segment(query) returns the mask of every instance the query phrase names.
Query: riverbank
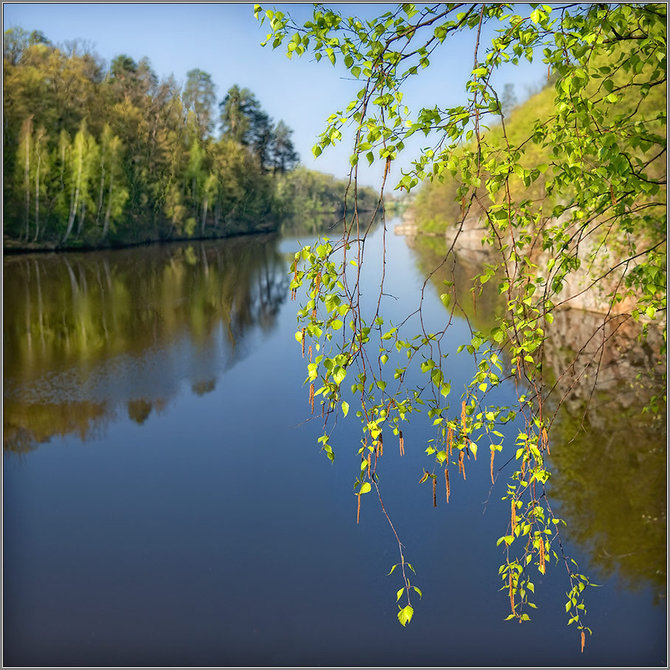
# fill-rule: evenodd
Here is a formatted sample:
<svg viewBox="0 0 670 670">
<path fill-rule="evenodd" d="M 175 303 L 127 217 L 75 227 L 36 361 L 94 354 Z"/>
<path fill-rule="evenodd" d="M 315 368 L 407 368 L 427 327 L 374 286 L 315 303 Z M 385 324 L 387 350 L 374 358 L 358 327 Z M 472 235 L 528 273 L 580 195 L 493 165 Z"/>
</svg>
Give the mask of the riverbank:
<svg viewBox="0 0 670 670">
<path fill-rule="evenodd" d="M 229 239 L 234 238 L 277 233 L 281 226 L 275 224 L 247 230 L 237 230 L 222 234 L 189 237 L 185 236 L 164 238 L 156 238 L 150 237 L 143 240 L 133 241 L 108 240 L 103 243 L 95 244 L 77 241 L 64 246 L 60 243 L 54 241 L 36 242 L 25 242 L 5 237 L 3 239 L 3 255 L 12 255 L 42 253 L 80 252 L 101 251 L 121 249 L 129 249 L 138 247 L 183 242 L 196 242 Z"/>
</svg>

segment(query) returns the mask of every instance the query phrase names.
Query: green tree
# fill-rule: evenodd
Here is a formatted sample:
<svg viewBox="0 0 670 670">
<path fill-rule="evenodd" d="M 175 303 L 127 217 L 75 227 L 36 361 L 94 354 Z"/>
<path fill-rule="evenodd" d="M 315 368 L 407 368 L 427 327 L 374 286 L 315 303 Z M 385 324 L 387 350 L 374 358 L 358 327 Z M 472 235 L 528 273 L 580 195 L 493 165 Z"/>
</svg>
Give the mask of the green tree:
<svg viewBox="0 0 670 670">
<path fill-rule="evenodd" d="M 48 137 L 44 126 L 39 126 L 36 131 L 33 144 L 34 150 L 34 174 L 33 178 L 34 186 L 34 214 L 35 234 L 33 240 L 34 242 L 38 241 L 41 232 L 40 223 L 40 203 L 44 201 L 47 195 L 47 190 L 48 180 L 50 176 L 50 157 L 48 149 Z"/>
<path fill-rule="evenodd" d="M 214 84 L 211 79 L 211 75 L 199 69 L 194 69 L 187 72 L 187 79 L 182 96 L 185 109 L 191 110 L 195 113 L 196 121 L 199 131 L 200 140 L 212 133 L 213 128 L 213 121 L 212 117 L 214 104 L 216 100 Z"/>
<path fill-rule="evenodd" d="M 367 21 L 316 5 L 312 17 L 301 26 L 283 12 L 255 7 L 255 13 L 272 28 L 265 44 L 285 45 L 288 57 L 309 53 L 317 60 L 340 61 L 360 86 L 355 98 L 332 114 L 313 151 L 316 156 L 342 139 L 346 124 L 354 126 L 351 179 L 344 231 L 339 241 L 323 240 L 296 253 L 291 288 L 307 290 L 295 339 L 319 353 L 308 361 L 309 400 L 321 403 L 325 424 L 319 443 L 329 458 L 334 458 L 332 427 L 337 416 L 349 414 L 349 383 L 362 425 L 361 467 L 353 488 L 359 500 L 373 489 L 380 497 L 379 468 L 383 434 L 395 433 L 403 451 L 402 422 L 418 411 L 425 410 L 437 432 L 421 482 L 448 481 L 449 470 L 463 465 L 463 456 L 489 450 L 492 481 L 496 454 L 511 449 L 516 468 L 509 476 L 504 495 L 510 507 L 510 523 L 498 541 L 505 553 L 499 573 L 510 604 L 509 619 L 527 620 L 534 595 L 536 572 L 543 576 L 552 562 L 565 564 L 568 582 L 566 614 L 579 631 L 583 651 L 586 637 L 584 590 L 589 583 L 565 554 L 546 485 L 551 474 L 546 458 L 554 416 L 545 411 L 553 386 L 543 376 L 544 340 L 559 306 L 599 288 L 605 327 L 613 315 L 658 325 L 666 311 L 665 224 L 665 103 L 666 69 L 666 13 L 664 5 L 534 5 L 529 8 L 507 4 L 415 5 L 406 3 Z M 440 265 L 448 263 L 467 218 L 476 215 L 484 227 L 483 244 L 496 257 L 472 281 L 473 300 L 488 281 L 495 281 L 506 305 L 492 328 L 470 327 L 472 336 L 459 347 L 475 357 L 478 369 L 458 400 L 453 398 L 442 344 L 457 303 L 447 280 L 441 298 L 450 311 L 440 332 L 429 332 L 422 326 L 423 291 L 416 302 L 421 326 L 412 332 L 404 322 L 389 324 L 383 316 L 384 285 L 370 312 L 359 299 L 359 280 L 365 261 L 367 222 L 362 221 L 356 199 L 359 160 L 384 164 L 383 195 L 390 166 L 416 132 L 426 136 L 426 146 L 395 186 L 408 193 L 425 180 L 455 180 L 456 235 Z M 510 136 L 492 76 L 502 67 L 541 56 L 554 81 L 554 101 L 549 115 L 525 126 L 519 137 Z M 463 35 L 470 38 L 473 52 L 463 60 L 467 80 L 462 104 L 443 108 L 435 106 L 411 110 L 404 85 L 438 60 L 443 46 Z M 411 620 L 413 591 L 402 544 L 397 535 L 400 560 L 399 621 L 404 626 Z M 515 380 L 518 399 L 514 408 L 501 408 L 488 394 L 506 379 Z M 515 419 L 519 426 L 515 445 L 503 445 L 499 426 Z M 425 375 L 426 383 L 409 389 L 404 382 L 411 366 Z M 538 203 L 531 195 L 539 183 L 542 197 Z"/>
<path fill-rule="evenodd" d="M 123 164 L 123 147 L 120 138 L 113 135 L 109 124 L 105 124 L 101 138 L 100 154 L 98 172 L 98 191 L 95 223 L 98 228 L 102 226 L 101 233 L 103 240 L 107 237 L 110 229 L 110 225 L 119 220 L 129 193 L 124 185 Z"/>
<path fill-rule="evenodd" d="M 271 153 L 271 164 L 273 170 L 283 174 L 288 170 L 292 169 L 299 163 L 299 156 L 291 140 L 292 131 L 281 119 L 276 125 L 273 131 Z"/>
<path fill-rule="evenodd" d="M 240 89 L 238 85 L 233 85 L 220 103 L 220 117 L 223 136 L 232 139 L 241 144 L 247 145 L 250 141 L 249 136 L 251 129 L 254 111 L 257 106 L 255 98 L 249 89 Z"/>
<path fill-rule="evenodd" d="M 262 170 L 266 171 L 272 166 L 275 147 L 275 130 L 272 121 L 252 92 L 245 88 L 241 89 L 235 84 L 228 92 L 220 104 L 221 114 L 222 135 L 250 148 L 258 159 Z M 283 143 L 289 140 L 284 128 L 280 128 Z M 285 146 L 284 151 L 289 147 Z"/>
<path fill-rule="evenodd" d="M 25 229 L 24 236 L 27 241 L 30 235 L 31 195 L 32 190 L 31 185 L 31 160 L 33 152 L 33 119 L 31 115 L 24 121 L 20 132 L 18 152 L 16 163 L 16 172 L 17 190 L 22 193 L 25 205 L 24 214 L 23 213 Z"/>
<path fill-rule="evenodd" d="M 69 209 L 66 228 L 63 238 L 63 242 L 67 241 L 72 232 L 75 221 L 78 217 L 77 235 L 81 235 L 86 216 L 87 208 L 91 202 L 90 186 L 97 159 L 97 146 L 95 140 L 88 131 L 86 122 L 82 121 L 80 128 L 75 137 L 70 151 L 70 155 L 68 160 L 69 168 L 67 183 L 69 188 Z"/>
</svg>

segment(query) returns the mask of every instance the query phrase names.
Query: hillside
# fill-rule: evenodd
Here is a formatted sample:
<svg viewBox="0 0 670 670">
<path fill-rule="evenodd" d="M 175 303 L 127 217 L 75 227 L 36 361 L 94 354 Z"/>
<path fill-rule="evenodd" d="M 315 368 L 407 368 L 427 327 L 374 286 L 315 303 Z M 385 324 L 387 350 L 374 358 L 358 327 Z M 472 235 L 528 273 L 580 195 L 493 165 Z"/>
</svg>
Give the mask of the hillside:
<svg viewBox="0 0 670 670">
<path fill-rule="evenodd" d="M 544 205 L 544 212 L 549 213 L 555 204 L 544 201 L 546 180 L 552 176 L 552 166 L 561 160 L 560 156 L 553 156 L 547 147 L 533 141 L 531 131 L 537 124 L 544 125 L 550 122 L 555 112 L 554 103 L 555 91 L 553 83 L 548 83 L 542 90 L 511 110 L 505 120 L 505 128 L 507 139 L 513 147 L 522 148 L 521 159 L 523 166 L 529 170 L 538 170 L 540 174 L 531 184 L 524 184 L 523 179 L 513 174 L 509 181 L 510 194 L 513 201 L 528 199 L 540 206 Z M 453 174 L 442 180 L 428 181 L 423 183 L 413 202 L 412 213 L 421 233 L 442 233 L 448 228 L 457 224 L 461 218 L 461 206 L 457 193 L 461 183 Z M 656 117 L 666 109 L 666 83 L 653 89 L 644 100 L 625 97 L 610 105 L 608 112 L 610 117 L 634 113 L 637 121 Z M 654 158 L 647 168 L 647 173 L 655 179 L 665 179 L 666 158 L 662 155 Z M 501 123 L 489 128 L 483 139 L 488 145 L 502 149 L 503 135 Z M 653 126 L 656 132 L 665 140 L 666 130 L 664 114 Z M 483 185 L 478 192 L 478 202 L 487 205 L 493 203 Z M 476 204 L 472 215 L 481 218 L 484 208 Z M 615 86 L 622 85 L 621 76 L 614 75 Z"/>
</svg>

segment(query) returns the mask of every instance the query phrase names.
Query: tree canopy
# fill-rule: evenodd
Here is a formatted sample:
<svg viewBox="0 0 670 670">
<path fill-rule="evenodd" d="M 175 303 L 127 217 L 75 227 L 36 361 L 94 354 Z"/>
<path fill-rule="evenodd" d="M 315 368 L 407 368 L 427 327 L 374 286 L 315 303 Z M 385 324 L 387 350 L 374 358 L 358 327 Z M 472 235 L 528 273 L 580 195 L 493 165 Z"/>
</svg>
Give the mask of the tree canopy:
<svg viewBox="0 0 670 670">
<path fill-rule="evenodd" d="M 160 80 L 145 57 L 137 61 L 122 53 L 107 65 L 82 42 L 56 47 L 41 32 L 12 28 L 4 34 L 4 245 L 13 248 L 68 247 L 118 245 L 156 240 L 225 236 L 238 233 L 278 229 L 285 215 L 293 213 L 294 203 L 287 201 L 295 189 L 306 190 L 317 177 L 301 170 L 298 174 L 305 184 L 297 185 L 297 176 L 289 174 L 300 164 L 290 129 L 284 121 L 275 122 L 250 90 L 233 85 L 219 104 L 222 125 L 218 132 L 216 89 L 209 72 L 196 68 L 189 71 L 183 88 L 171 78 Z M 340 190 L 340 185 L 328 182 L 327 193 L 320 193 L 318 204 L 322 210 L 334 202 L 330 195 Z"/>
<path fill-rule="evenodd" d="M 421 481 L 445 485 L 449 497 L 449 471 L 462 473 L 464 459 L 489 451 L 492 483 L 495 463 L 512 461 L 503 495 L 510 509 L 509 524 L 497 541 L 504 551 L 499 573 L 510 604 L 509 619 L 525 621 L 534 605 L 535 579 L 553 562 L 565 565 L 568 583 L 566 609 L 569 624 L 577 626 L 582 650 L 586 639 L 584 592 L 590 581 L 565 552 L 558 518 L 551 507 L 547 484 L 552 472 L 547 458 L 562 387 L 545 376 L 545 342 L 555 316 L 565 306 L 588 307 L 602 314 L 590 338 L 600 343 L 591 360 L 596 379 L 603 345 L 620 323 L 640 321 L 643 337 L 650 327 L 662 330 L 662 351 L 665 355 L 666 267 L 666 8 L 660 4 L 577 5 L 443 4 L 416 5 L 404 3 L 369 20 L 342 15 L 336 8 L 316 5 L 310 19 L 299 24 L 284 12 L 255 6 L 255 14 L 272 29 L 264 44 L 285 48 L 288 57 L 304 55 L 342 64 L 360 85 L 357 95 L 332 113 L 313 150 L 316 156 L 342 139 L 346 127 L 354 131 L 345 230 L 338 241 L 324 239 L 295 253 L 292 290 L 304 290 L 296 339 L 310 351 L 307 375 L 311 403 L 320 402 L 325 422 L 319 444 L 329 458 L 336 457 L 334 424 L 354 406 L 361 423 L 360 466 L 353 489 L 359 500 L 373 490 L 381 500 L 383 448 L 392 432 L 403 452 L 402 426 L 415 412 L 424 411 L 437 431 Z M 394 188 L 408 194 L 427 181 L 420 194 L 439 194 L 447 209 L 441 232 L 448 235 L 448 249 L 432 273 L 451 266 L 459 238 L 475 226 L 490 260 L 470 283 L 474 301 L 489 281 L 496 284 L 504 308 L 489 328 L 470 324 L 470 338 L 459 347 L 475 358 L 478 371 L 456 399 L 443 346 L 459 302 L 452 281 L 445 278 L 440 296 L 447 309 L 443 329 L 431 333 L 423 326 L 423 290 L 417 298 L 416 319 L 393 324 L 384 318 L 384 278 L 372 310 L 360 300 L 359 281 L 369 249 L 368 224 L 356 204 L 359 161 L 385 164 L 382 194 L 387 187 L 388 168 L 406 149 L 407 139 L 417 133 L 425 136 L 425 145 Z M 472 52 L 460 60 L 467 80 L 461 105 L 413 108 L 404 85 L 430 67 L 441 67 L 442 48 L 461 35 L 469 36 Z M 551 87 L 546 110 L 512 127 L 513 92 L 495 89 L 496 73 L 502 68 L 539 58 L 546 64 Z M 398 592 L 400 624 L 412 620 L 414 586 L 410 581 L 404 546 L 387 514 L 398 545 L 402 586 Z M 504 382 L 517 390 L 516 406 L 500 407 L 490 393 Z M 515 444 L 502 443 L 501 425 L 512 421 L 517 428 Z M 404 382 L 410 369 L 419 368 L 426 382 L 413 388 Z M 570 365 L 558 371 L 559 379 L 570 375 Z"/>
</svg>

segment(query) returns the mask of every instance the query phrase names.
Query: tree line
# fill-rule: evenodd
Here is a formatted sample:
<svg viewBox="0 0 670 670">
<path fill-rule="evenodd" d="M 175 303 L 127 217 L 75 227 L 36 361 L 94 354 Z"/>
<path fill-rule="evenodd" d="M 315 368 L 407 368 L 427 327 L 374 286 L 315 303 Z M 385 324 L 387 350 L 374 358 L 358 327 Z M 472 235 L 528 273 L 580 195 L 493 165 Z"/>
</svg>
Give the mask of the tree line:
<svg viewBox="0 0 670 670">
<path fill-rule="evenodd" d="M 116 56 L 108 66 L 80 41 L 54 46 L 42 32 L 12 28 L 4 33 L 4 245 L 99 246 L 158 240 L 218 236 L 274 229 L 290 205 L 282 201 L 282 194 L 296 190 L 280 186 L 300 161 L 291 138 L 292 130 L 282 121 L 274 122 L 251 91 L 234 85 L 218 104 L 211 75 L 200 69 L 190 70 L 182 89 L 172 77 L 160 80 L 145 57 L 138 62 L 126 55 Z"/>
</svg>

